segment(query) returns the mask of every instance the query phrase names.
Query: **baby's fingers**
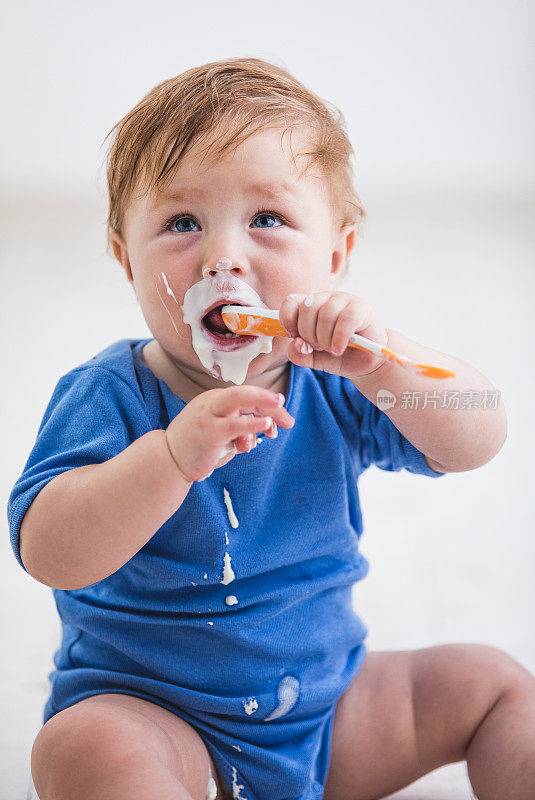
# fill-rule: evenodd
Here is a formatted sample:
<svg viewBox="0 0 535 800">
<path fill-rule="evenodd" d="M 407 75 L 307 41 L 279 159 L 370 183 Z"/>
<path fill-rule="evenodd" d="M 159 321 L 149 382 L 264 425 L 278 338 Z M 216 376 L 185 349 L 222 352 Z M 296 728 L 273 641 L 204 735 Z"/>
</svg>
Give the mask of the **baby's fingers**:
<svg viewBox="0 0 535 800">
<path fill-rule="evenodd" d="M 280 307 L 279 315 L 279 319 L 282 325 L 292 339 L 298 336 L 298 317 L 299 305 L 304 296 L 291 293 L 285 298 Z"/>
<path fill-rule="evenodd" d="M 233 417 L 243 415 L 255 414 L 257 418 L 269 416 L 279 425 L 286 428 L 293 427 L 294 420 L 283 406 L 285 400 L 284 395 L 272 392 L 264 388 L 252 386 L 240 386 L 221 390 L 214 394 L 211 405 L 211 411 L 217 417 Z"/>
<path fill-rule="evenodd" d="M 247 414 L 245 415 L 216 418 L 215 423 L 215 435 L 218 439 L 222 439 L 226 442 L 262 432 L 271 431 L 273 424 L 273 419 L 269 416 L 255 416 Z"/>
</svg>

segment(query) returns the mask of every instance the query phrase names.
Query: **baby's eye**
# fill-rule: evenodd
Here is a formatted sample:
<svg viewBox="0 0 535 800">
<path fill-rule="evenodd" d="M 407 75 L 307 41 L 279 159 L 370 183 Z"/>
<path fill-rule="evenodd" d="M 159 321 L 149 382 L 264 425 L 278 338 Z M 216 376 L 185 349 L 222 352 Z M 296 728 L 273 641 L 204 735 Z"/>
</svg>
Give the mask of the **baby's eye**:
<svg viewBox="0 0 535 800">
<path fill-rule="evenodd" d="M 252 227 L 266 228 L 271 227 L 277 227 L 284 224 L 282 218 L 274 213 L 268 212 L 261 212 L 253 219 Z"/>
<path fill-rule="evenodd" d="M 174 217 L 167 223 L 166 228 L 171 231 L 182 233 L 190 232 L 200 230 L 199 223 L 192 216 L 180 215 Z"/>
</svg>

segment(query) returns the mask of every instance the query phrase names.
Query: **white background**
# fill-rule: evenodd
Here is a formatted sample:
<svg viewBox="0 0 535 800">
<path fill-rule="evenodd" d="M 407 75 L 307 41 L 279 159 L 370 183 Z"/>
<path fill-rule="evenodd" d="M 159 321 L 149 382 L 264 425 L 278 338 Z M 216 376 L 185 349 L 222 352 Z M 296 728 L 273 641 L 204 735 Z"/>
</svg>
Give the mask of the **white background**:
<svg viewBox="0 0 535 800">
<path fill-rule="evenodd" d="M 311 4 L 237 2 L 180 4 L 168 2 L 23 2 L 3 7 L 1 195 L 2 210 L 1 293 L 4 352 L 3 393 L 4 442 L 0 486 L 3 506 L 27 459 L 52 390 L 61 375 L 117 339 L 151 336 L 119 266 L 105 254 L 106 205 L 102 142 L 112 126 L 155 84 L 198 64 L 233 56 L 257 56 L 285 66 L 311 89 L 342 108 L 356 152 L 357 188 L 369 214 L 345 287 L 374 304 L 386 324 L 427 345 L 464 359 L 486 375 L 502 393 L 508 413 L 509 437 L 496 459 L 479 470 L 434 479 L 371 469 L 360 480 L 365 529 L 361 547 L 371 563 L 370 575 L 356 588 L 356 605 L 370 628 L 370 649 L 420 648 L 446 642 L 482 642 L 501 647 L 535 673 L 532 451 L 533 443 L 533 277 L 535 192 L 533 58 L 528 48 L 534 28 L 534 5 L 520 0 L 421 0 Z M 3 658 L 0 663 L 0 800 L 21 800 L 25 795 L 30 747 L 39 725 L 59 629 L 50 590 L 27 576 L 12 557 L 6 521 L 0 547 Z"/>
</svg>

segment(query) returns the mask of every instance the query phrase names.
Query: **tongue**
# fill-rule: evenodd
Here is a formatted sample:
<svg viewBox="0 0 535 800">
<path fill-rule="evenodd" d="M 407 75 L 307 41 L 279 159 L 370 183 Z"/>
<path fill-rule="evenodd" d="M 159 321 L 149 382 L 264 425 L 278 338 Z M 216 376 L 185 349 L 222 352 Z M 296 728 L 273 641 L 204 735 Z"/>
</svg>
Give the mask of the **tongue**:
<svg viewBox="0 0 535 800">
<path fill-rule="evenodd" d="M 229 333 L 229 329 L 228 329 L 223 321 L 221 311 L 222 306 L 218 306 L 210 311 L 205 315 L 204 320 L 205 324 L 214 332 L 224 334 Z"/>
</svg>

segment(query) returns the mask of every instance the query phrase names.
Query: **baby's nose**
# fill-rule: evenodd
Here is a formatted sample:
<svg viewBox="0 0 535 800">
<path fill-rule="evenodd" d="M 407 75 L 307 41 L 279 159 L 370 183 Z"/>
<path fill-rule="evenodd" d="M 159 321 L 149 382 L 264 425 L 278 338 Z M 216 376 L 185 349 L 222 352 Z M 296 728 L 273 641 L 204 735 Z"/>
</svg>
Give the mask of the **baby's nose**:
<svg viewBox="0 0 535 800">
<path fill-rule="evenodd" d="M 203 278 L 216 276 L 219 272 L 227 272 L 232 270 L 232 262 L 228 257 L 223 257 L 218 260 L 215 266 L 211 267 L 207 265 L 203 267 L 202 272 Z"/>
</svg>

